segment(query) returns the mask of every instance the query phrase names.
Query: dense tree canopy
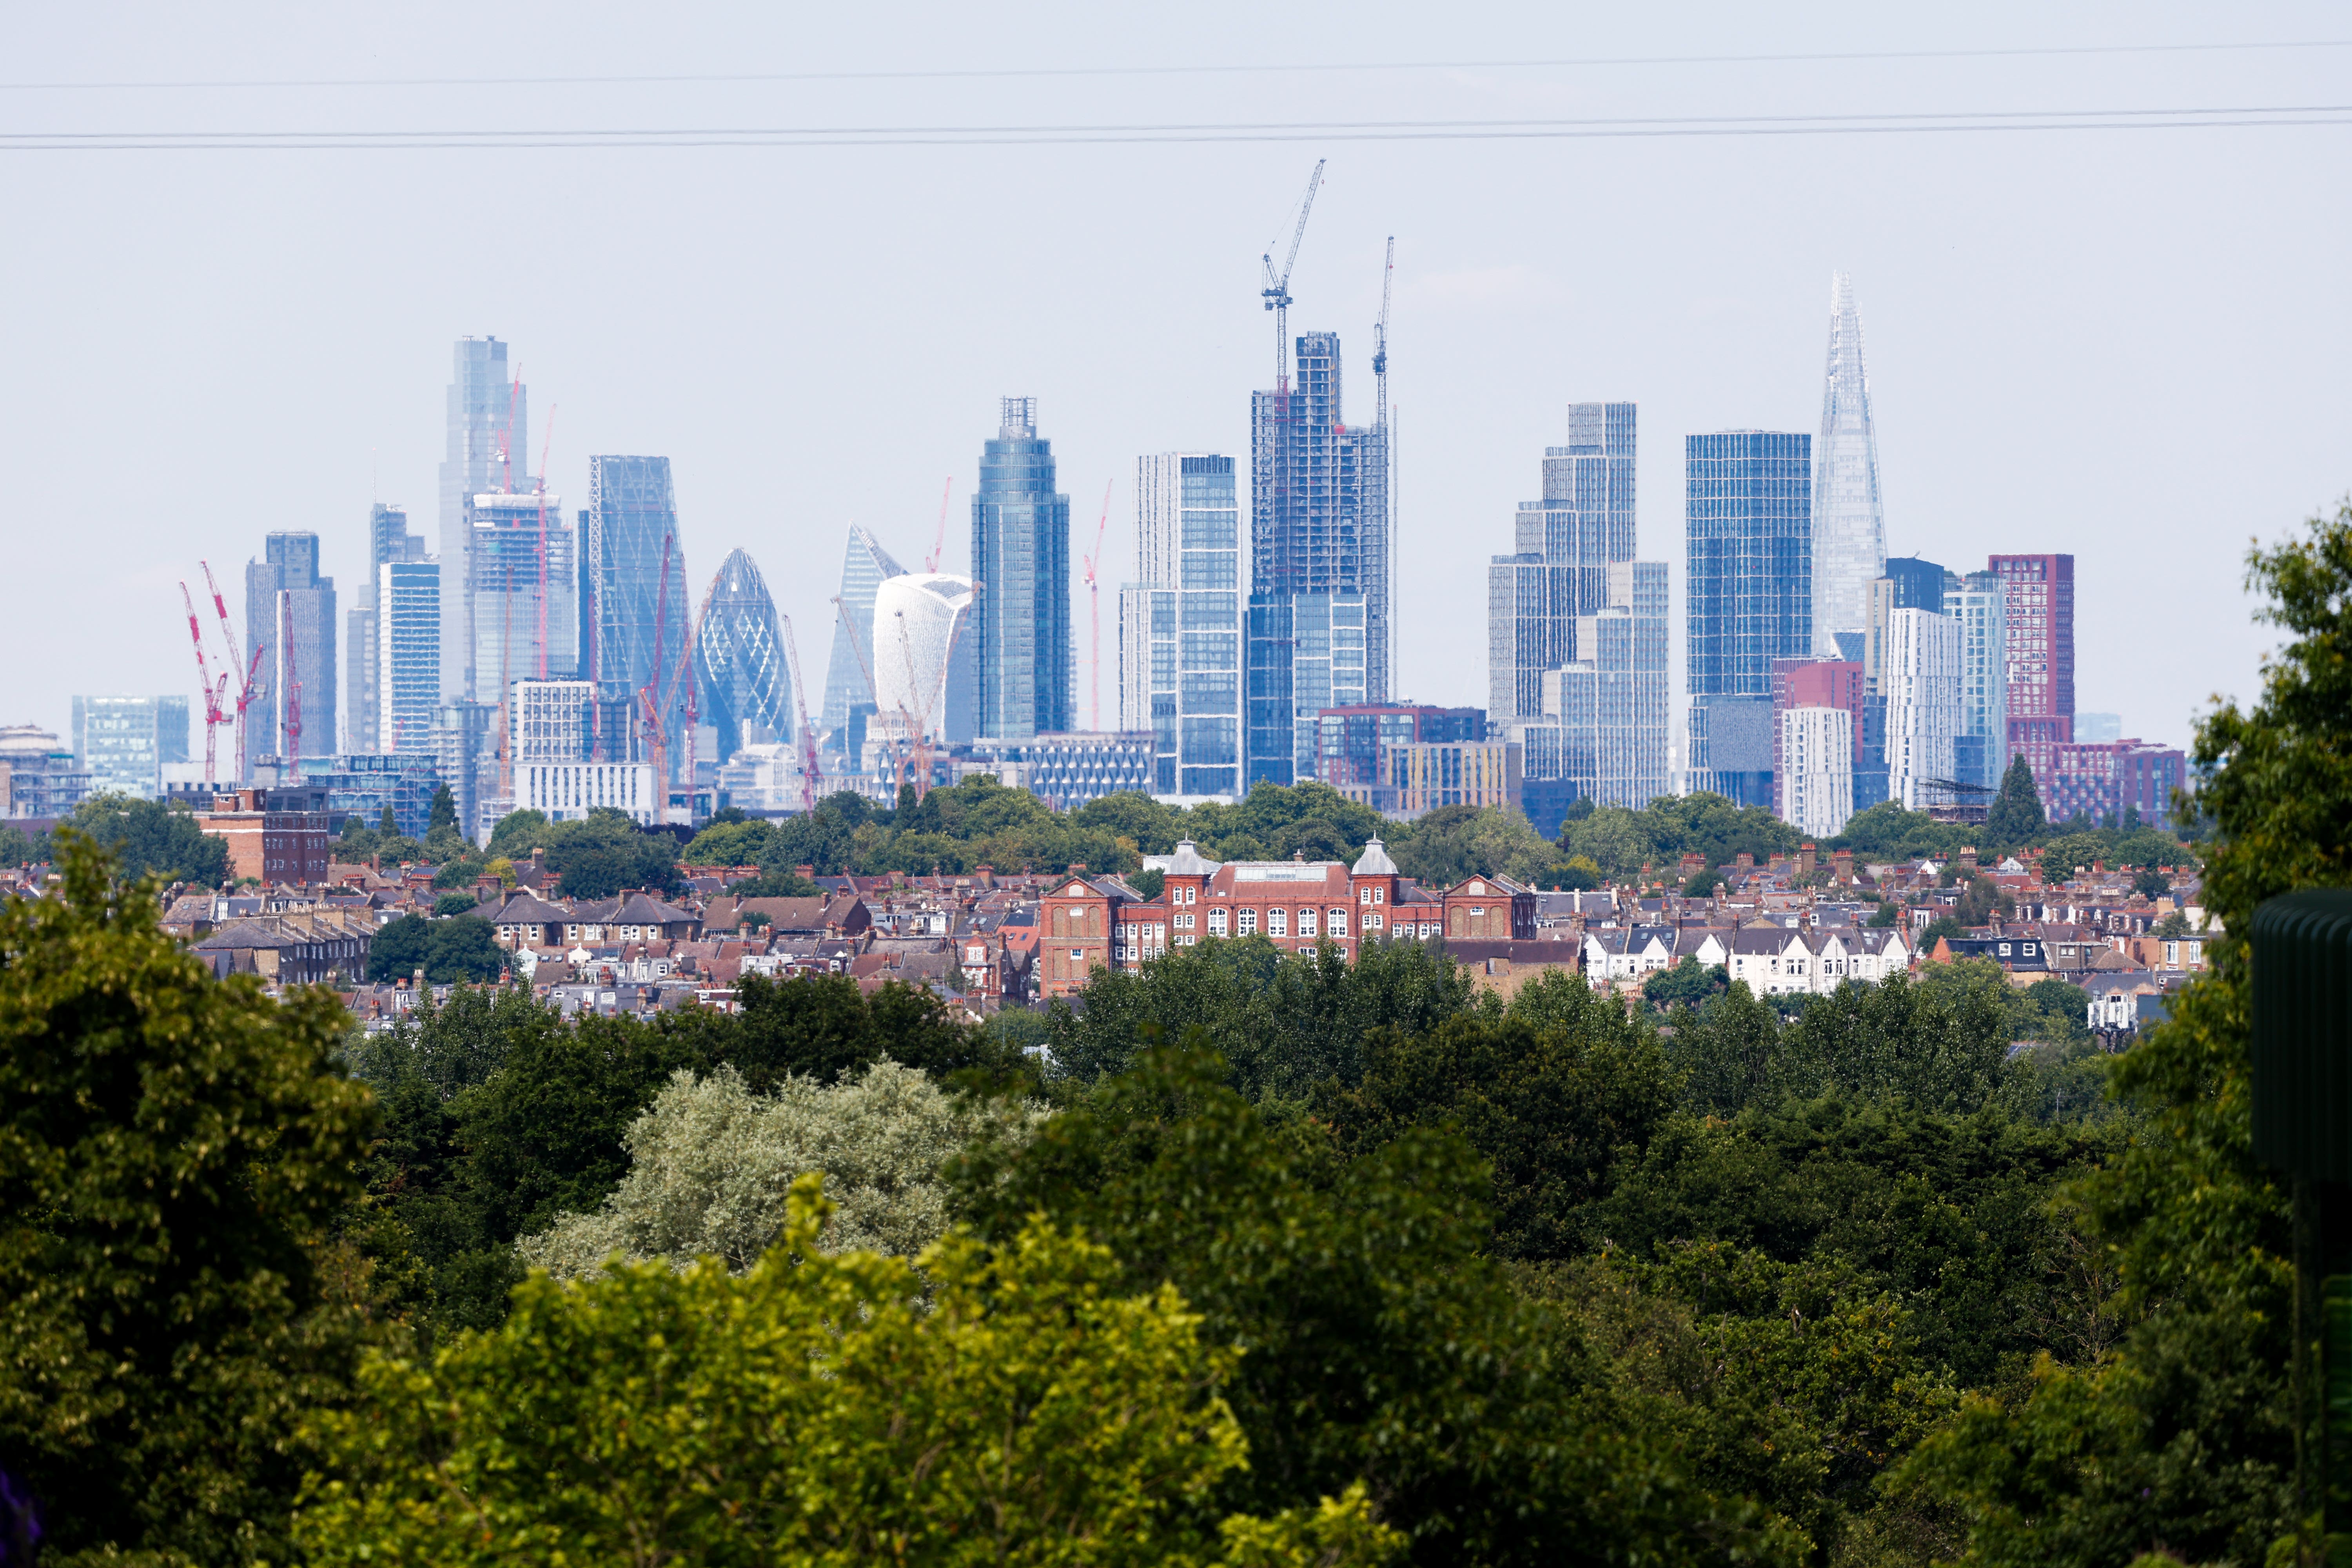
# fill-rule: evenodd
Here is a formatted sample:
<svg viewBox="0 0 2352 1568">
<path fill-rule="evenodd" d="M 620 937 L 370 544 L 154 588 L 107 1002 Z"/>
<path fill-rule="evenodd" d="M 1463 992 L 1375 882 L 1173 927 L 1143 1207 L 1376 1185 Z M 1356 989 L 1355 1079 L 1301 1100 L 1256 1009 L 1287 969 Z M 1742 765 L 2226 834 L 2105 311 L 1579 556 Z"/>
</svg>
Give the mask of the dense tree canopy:
<svg viewBox="0 0 2352 1568">
<path fill-rule="evenodd" d="M 226 840 L 202 832 L 192 812 L 181 805 L 115 794 L 99 794 L 78 805 L 67 825 L 89 837 L 111 857 L 121 874 L 217 888 L 229 879 Z"/>
</svg>

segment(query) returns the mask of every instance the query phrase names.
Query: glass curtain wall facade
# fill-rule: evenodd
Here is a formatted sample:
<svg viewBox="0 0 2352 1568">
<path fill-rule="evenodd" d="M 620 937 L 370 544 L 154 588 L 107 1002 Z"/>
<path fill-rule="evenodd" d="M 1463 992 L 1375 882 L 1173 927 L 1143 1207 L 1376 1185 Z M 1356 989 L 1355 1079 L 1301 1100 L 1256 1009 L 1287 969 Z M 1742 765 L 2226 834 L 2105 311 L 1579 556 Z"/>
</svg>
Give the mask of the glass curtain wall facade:
<svg viewBox="0 0 2352 1568">
<path fill-rule="evenodd" d="M 71 740 L 77 767 L 89 774 L 92 793 L 113 792 L 152 800 L 163 794 L 162 769 L 164 764 L 188 762 L 189 701 L 185 696 L 77 696 L 71 699 Z"/>
<path fill-rule="evenodd" d="M 1637 809 L 1669 793 L 1668 746 L 1670 704 L 1668 568 L 1665 563 L 1627 562 L 1611 565 L 1604 575 L 1605 603 L 1593 613 L 1576 617 L 1573 643 L 1578 654 L 1547 679 L 1547 714 L 1559 737 L 1546 751 L 1557 758 L 1555 777 L 1573 784 L 1577 797 Z"/>
<path fill-rule="evenodd" d="M 1849 276 L 1833 274 L 1821 438 L 1814 454 L 1812 519 L 1812 615 L 1816 657 L 1851 660 L 1861 657 L 1856 642 L 1870 624 L 1869 585 L 1884 574 L 1885 539 L 1878 461 L 1864 360 L 1863 333 Z"/>
<path fill-rule="evenodd" d="M 246 574 L 247 658 L 259 654 L 255 697 L 247 710 L 247 748 L 240 776 L 250 777 L 253 761 L 260 756 L 331 755 L 337 749 L 337 654 L 339 626 L 334 581 L 319 574 L 319 535 L 308 531 L 268 534 L 263 560 L 248 563 Z M 301 733 L 299 742 L 288 733 L 289 689 L 299 679 Z"/>
<path fill-rule="evenodd" d="M 1811 605 L 1811 437 L 1806 434 L 1747 430 L 1686 437 L 1686 588 L 1687 784 L 1690 790 L 1721 793 L 1740 805 L 1771 805 L 1772 661 L 1808 656 L 1813 647 Z"/>
<path fill-rule="evenodd" d="M 373 725 L 378 752 L 393 754 L 430 754 L 436 753 L 443 615 L 441 563 L 426 561 L 386 561 L 378 567 L 375 598 L 376 629 L 372 639 L 380 666 L 374 684 L 379 708 Z"/>
<path fill-rule="evenodd" d="M 972 504 L 972 574 L 979 586 L 972 627 L 976 734 L 986 740 L 1025 741 L 1037 734 L 1074 731 L 1074 649 L 1071 633 L 1068 497 L 1055 492 L 1055 468 L 1049 441 L 1036 436 L 1034 398 L 1003 398 L 999 435 L 985 442 Z"/>
<path fill-rule="evenodd" d="M 378 688 L 381 662 L 376 642 L 380 617 L 377 596 L 382 566 L 392 562 L 414 563 L 426 560 L 425 538 L 408 532 L 405 510 L 378 502 L 372 509 L 370 522 L 370 564 L 357 605 L 347 612 L 345 657 L 346 688 L 344 705 L 346 751 L 355 754 L 374 754 L 386 746 L 378 731 L 382 700 Z M 433 661 L 436 680 L 439 662 L 437 652 Z"/>
<path fill-rule="evenodd" d="M 640 690 L 655 679 L 656 641 L 663 663 L 655 693 L 671 759 L 683 759 L 683 715 L 677 679 L 689 621 L 688 578 L 668 458 L 643 456 L 595 456 L 589 458 L 590 504 L 583 514 L 578 673 L 596 685 L 601 701 L 634 714 Z M 596 761 L 624 760 L 627 742 L 623 735 L 599 732 Z"/>
<path fill-rule="evenodd" d="M 817 725 L 830 736 L 848 726 L 853 709 L 871 709 L 875 700 L 859 661 L 862 657 L 870 659 L 875 597 L 881 581 L 906 573 L 865 527 L 850 525 L 846 545 L 823 704 Z"/>
<path fill-rule="evenodd" d="M 1171 453 L 1139 459 L 1139 566 L 1150 575 L 1122 595 L 1122 619 L 1139 632 L 1133 655 L 1122 648 L 1122 730 L 1154 735 L 1151 790 L 1160 795 L 1236 796 L 1241 778 L 1242 670 L 1238 496 L 1234 460 L 1223 455 Z M 1139 687 L 1131 701 L 1125 682 L 1131 678 Z"/>
<path fill-rule="evenodd" d="M 745 744 L 763 744 L 793 740 L 793 699 L 774 605 L 753 558 L 739 548 L 723 560 L 695 637 L 694 657 L 700 721 L 712 726 L 719 735 L 717 761 L 723 765 Z"/>
<path fill-rule="evenodd" d="M 449 568 L 452 596 L 462 595 L 470 582 L 468 502 L 478 494 L 511 490 L 517 477 L 528 474 L 528 394 L 509 357 L 509 345 L 494 338 L 467 338 L 457 341 L 453 353 L 453 380 L 446 392 L 446 452 L 439 471 L 440 560 Z M 446 616 L 441 663 L 445 698 L 470 698 L 464 684 L 469 666 L 468 628 L 462 615 Z"/>
<path fill-rule="evenodd" d="M 577 603 L 579 574 L 574 530 L 565 524 L 557 496 L 490 493 L 474 497 L 469 507 L 471 579 L 466 607 L 470 627 L 467 689 L 483 700 L 499 701 L 512 680 L 572 678 L 578 674 L 580 618 Z"/>
</svg>

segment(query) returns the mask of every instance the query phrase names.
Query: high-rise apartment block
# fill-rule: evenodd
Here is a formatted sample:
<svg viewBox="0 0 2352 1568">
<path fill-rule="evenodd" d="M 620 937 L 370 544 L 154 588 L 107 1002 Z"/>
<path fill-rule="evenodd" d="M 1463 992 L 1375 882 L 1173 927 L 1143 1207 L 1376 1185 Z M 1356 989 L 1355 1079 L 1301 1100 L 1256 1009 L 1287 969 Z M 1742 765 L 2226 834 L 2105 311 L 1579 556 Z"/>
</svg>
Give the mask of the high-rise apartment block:
<svg viewBox="0 0 2352 1568">
<path fill-rule="evenodd" d="M 2054 824 L 2084 819 L 2095 826 L 2122 826 L 2131 812 L 2149 825 L 2168 824 L 2173 816 L 2173 795 L 2186 783 L 2186 755 L 2181 750 L 2126 738 L 2105 742 L 2063 742 L 2053 746 L 2050 773 L 2037 776 L 2038 790 L 2046 817 Z"/>
<path fill-rule="evenodd" d="M 379 667 L 371 684 L 378 707 L 370 723 L 371 752 L 426 755 L 437 752 L 436 729 L 441 700 L 440 660 L 443 645 L 443 567 L 438 562 L 403 559 L 383 561 L 376 569 L 374 622 L 367 641 Z"/>
<path fill-rule="evenodd" d="M 1489 721 L 1498 737 L 1521 747 L 1525 793 L 1547 819 L 1577 797 L 1638 808 L 1668 790 L 1668 569 L 1662 563 L 1634 562 L 1636 407 L 1631 403 L 1580 403 L 1570 408 L 1569 442 L 1545 449 L 1542 500 L 1522 502 L 1515 518 L 1514 553 L 1489 558 Z"/>
<path fill-rule="evenodd" d="M 1154 735 L 1152 790 L 1159 795 L 1234 796 L 1242 788 L 1242 645 L 1238 500 L 1234 459 L 1216 454 L 1169 453 L 1140 458 L 1138 466 L 1138 581 L 1122 587 L 1120 598 L 1120 729 Z"/>
<path fill-rule="evenodd" d="M 1818 839 L 1842 833 L 1853 812 L 1853 712 L 1849 707 L 1805 704 L 1779 709 L 1776 715 L 1775 751 L 1776 813 L 1801 831 Z M 1838 660 L 1842 668 L 1853 669 L 1859 667 Z"/>
<path fill-rule="evenodd" d="M 1344 420 L 1339 338 L 1332 332 L 1307 332 L 1294 340 L 1296 374 L 1252 396 L 1252 560 L 1245 663 L 1245 785 L 1260 781 L 1290 784 L 1312 765 L 1315 713 L 1324 707 L 1386 699 L 1392 655 L 1389 434 L 1383 424 L 1350 428 Z"/>
<path fill-rule="evenodd" d="M 866 670 L 872 658 L 875 600 L 881 581 L 906 573 L 865 527 L 850 525 L 838 595 L 823 705 L 817 725 L 829 737 L 828 747 L 854 759 L 859 748 L 847 738 L 854 713 L 873 711 L 875 700 Z"/>
<path fill-rule="evenodd" d="M 378 594 L 382 567 L 390 563 L 419 563 L 428 559 L 424 537 L 408 532 L 406 511 L 403 508 L 378 503 L 372 506 L 369 532 L 369 568 L 356 603 L 347 613 L 345 658 L 344 744 L 349 752 L 370 755 L 390 748 L 378 731 L 382 701 L 378 684 L 382 662 L 377 645 L 380 618 Z M 437 682 L 439 661 L 437 646 L 431 663 Z M 437 616 L 433 626 L 436 638 L 440 633 Z M 438 701 L 437 688 L 431 700 Z"/>
<path fill-rule="evenodd" d="M 1816 656 L 1851 661 L 1863 658 L 1860 643 L 1870 619 L 1869 585 L 1883 574 L 1885 538 L 1877 456 L 1864 362 L 1863 333 L 1849 277 L 1842 272 L 1832 276 L 1830 328 L 1821 438 L 1813 453 L 1811 525 L 1811 616 Z"/>
<path fill-rule="evenodd" d="M 242 776 L 249 777 L 255 758 L 331 755 L 337 748 L 337 619 L 334 581 L 319 574 L 319 536 L 312 532 L 276 532 L 267 536 L 264 558 L 248 563 L 246 574 L 247 656 L 259 651 L 255 696 L 247 710 Z"/>
<path fill-rule="evenodd" d="M 682 760 L 684 737 L 677 667 L 684 656 L 692 588 L 688 582 L 668 458 L 606 455 L 589 458 L 589 506 L 581 515 L 578 664 L 559 673 L 576 673 L 594 683 L 606 711 L 629 711 L 648 682 L 654 682 L 657 710 L 663 714 L 668 756 Z M 615 760 L 623 755 L 619 735 L 598 734 L 599 760 Z"/>
<path fill-rule="evenodd" d="M 1942 612 L 1956 623 L 1959 640 L 1960 664 L 1953 781 L 1986 793 L 1998 790 L 2008 764 L 2007 640 L 2005 587 L 1991 572 L 1947 575 Z M 1971 801 L 1990 802 L 1990 793 L 1968 797 Z"/>
<path fill-rule="evenodd" d="M 1811 589 L 1812 438 L 1805 434 L 1746 430 L 1688 436 L 1685 442 L 1687 746 L 1685 766 L 1688 789 L 1722 794 L 1738 805 L 1769 806 L 1773 747 L 1772 673 L 1774 660 L 1808 656 L 1814 648 Z"/>
<path fill-rule="evenodd" d="M 2074 703 L 2074 558 L 2070 554 L 1995 554 L 1989 558 L 1989 570 L 2002 585 L 2004 599 L 2009 752 L 2025 757 L 2038 782 L 2049 779 L 2056 763 L 2055 747 L 2072 741 Z"/>
<path fill-rule="evenodd" d="M 1954 770 L 1954 740 L 1959 711 L 1961 650 L 1958 623 L 1938 611 L 1906 608 L 1890 611 L 1884 632 L 1883 693 L 1885 698 L 1889 796 L 1913 811 L 1946 800 Z"/>
<path fill-rule="evenodd" d="M 439 470 L 440 559 L 446 569 L 451 613 L 444 616 L 444 647 L 440 662 L 445 697 L 468 699 L 475 695 L 466 685 L 471 667 L 470 626 L 462 610 L 472 584 L 470 498 L 486 493 L 510 491 L 519 479 L 528 482 L 528 392 L 520 380 L 519 366 L 510 367 L 507 344 L 494 338 L 465 338 L 455 344 L 453 379 L 446 395 L 445 457 Z"/>
<path fill-rule="evenodd" d="M 1859 807 L 1853 797 L 1855 778 L 1864 764 L 1865 731 L 1872 711 L 1872 699 L 1864 664 L 1858 661 L 1804 658 L 1776 659 L 1773 668 L 1774 741 L 1772 812 L 1785 821 L 1799 823 L 1787 747 L 1790 712 L 1801 709 L 1837 709 L 1849 716 L 1844 729 L 1853 751 L 1844 770 L 1847 815 Z M 1817 822 L 1826 799 L 1818 785 L 1806 809 L 1813 812 Z M 1817 751 L 1808 763 L 1817 771 L 1830 764 Z M 1808 832 L 1834 834 L 1843 829 L 1843 818 L 1838 827 L 1827 829 L 1806 826 Z"/>
<path fill-rule="evenodd" d="M 1049 441 L 1037 437 L 1034 397 L 1003 398 L 999 433 L 985 443 L 972 507 L 972 575 L 980 585 L 972 628 L 977 736 L 987 740 L 1026 741 L 1038 734 L 1075 731 L 1075 688 L 1070 611 L 1069 500 L 1055 490 L 1055 468 Z"/>
<path fill-rule="evenodd" d="M 163 794 L 162 771 L 165 764 L 185 763 L 189 754 L 189 704 L 186 696 L 76 696 L 71 699 L 72 748 L 76 767 L 89 773 L 89 789 L 95 793 L 114 792 L 150 800 Z"/>
<path fill-rule="evenodd" d="M 712 726 L 718 735 L 718 763 L 724 764 L 745 744 L 767 744 L 793 739 L 793 696 L 781 637 L 778 614 L 758 566 L 746 552 L 732 551 L 721 563 L 693 644 L 700 721 Z"/>
</svg>

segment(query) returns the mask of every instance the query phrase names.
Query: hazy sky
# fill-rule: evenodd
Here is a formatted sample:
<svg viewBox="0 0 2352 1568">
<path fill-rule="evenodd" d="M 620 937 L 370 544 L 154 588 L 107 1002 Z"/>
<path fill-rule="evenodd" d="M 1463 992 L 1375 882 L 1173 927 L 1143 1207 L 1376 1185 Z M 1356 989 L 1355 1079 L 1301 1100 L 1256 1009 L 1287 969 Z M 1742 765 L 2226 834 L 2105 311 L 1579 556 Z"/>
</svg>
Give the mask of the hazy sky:
<svg viewBox="0 0 2352 1568">
<path fill-rule="evenodd" d="M 1641 554 L 1673 563 L 1679 670 L 1685 434 L 1734 426 L 1817 431 L 1832 269 L 1853 273 L 1866 333 L 1890 551 L 1977 568 L 1990 551 L 2068 550 L 2077 556 L 2078 705 L 2176 744 L 2210 693 L 2251 694 L 2269 629 L 2250 625 L 2241 564 L 2250 536 L 2273 539 L 2352 488 L 2346 279 L 2351 118 L 2352 17 L 2328 5 L 1982 6 L 1935 17 L 1894 7 L 1364 5 L 658 7 L 573 5 L 16 6 L 0 17 L 0 437 L 16 668 L 0 719 L 67 729 L 71 693 L 195 690 L 176 583 L 207 557 L 228 586 L 270 530 L 315 529 L 348 606 L 359 582 L 370 500 L 403 501 L 431 541 L 453 339 L 505 338 L 530 389 L 532 463 L 553 419 L 550 484 L 576 510 L 591 452 L 669 455 L 696 587 L 735 546 L 759 560 L 820 682 L 845 523 L 866 523 L 909 565 L 930 550 L 943 480 L 956 479 L 945 569 L 964 570 L 976 458 L 1005 393 L 1036 395 L 1084 552 L 1111 486 L 1106 584 L 1129 572 L 1136 456 L 1176 447 L 1246 454 L 1248 395 L 1272 374 L 1258 268 L 1318 156 L 1330 161 L 1294 279 L 1291 327 L 1343 333 L 1349 413 L 1369 419 L 1382 243 L 1397 237 L 1391 385 L 1400 427 L 1399 695 L 1484 705 L 1486 571 L 1577 399 L 1639 403 Z M 1288 141 L 1009 145 L 26 151 L 26 133 L 1138 125 L 2247 110 L 2288 108 L 2337 122 L 2285 126 L 1429 140 L 1308 132 Z M 293 88 L 39 85 L 1369 65 L 1433 68 Z M 1904 51 L 1937 58 L 1650 64 L 1524 62 Z M 1954 52 L 2282 41 L 2298 48 L 2007 54 Z M 1103 709 L 1116 713 L 1115 598 L 1106 592 Z M 1075 604 L 1084 714 L 1087 605 Z"/>
</svg>

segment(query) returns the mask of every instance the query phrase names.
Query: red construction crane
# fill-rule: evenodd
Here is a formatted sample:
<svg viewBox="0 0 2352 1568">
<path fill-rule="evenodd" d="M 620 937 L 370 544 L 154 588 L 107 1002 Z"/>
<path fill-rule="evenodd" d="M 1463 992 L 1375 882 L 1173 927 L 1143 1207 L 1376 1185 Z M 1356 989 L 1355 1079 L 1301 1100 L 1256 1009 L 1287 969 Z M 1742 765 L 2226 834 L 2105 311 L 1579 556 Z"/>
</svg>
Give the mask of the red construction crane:
<svg viewBox="0 0 2352 1568">
<path fill-rule="evenodd" d="M 1083 580 L 1089 592 L 1092 624 L 1090 660 L 1090 729 L 1099 731 L 1099 653 L 1100 640 L 1098 584 L 1097 578 L 1109 508 L 1116 479 L 1108 484 L 1093 555 L 1083 557 Z"/>
<path fill-rule="evenodd" d="M 207 785 L 215 782 L 216 731 L 219 726 L 231 722 L 222 707 L 229 676 L 225 672 L 216 684 L 210 673 L 203 647 L 199 617 L 194 606 L 192 595 L 184 579 L 181 583 L 205 701 L 205 779 Z"/>
<path fill-rule="evenodd" d="M 207 562 L 200 561 L 221 626 L 230 663 L 229 678 L 239 680 L 235 700 L 237 756 L 236 774 L 242 781 L 247 752 L 247 711 L 256 694 L 257 675 L 266 647 L 257 646 L 249 661 L 242 658 L 230 618 Z"/>
<path fill-rule="evenodd" d="M 663 561 L 657 597 L 654 646 L 648 680 L 639 691 L 641 734 L 655 764 L 655 785 L 654 819 L 656 825 L 667 825 L 668 799 L 667 750 L 658 689 L 662 665 L 662 642 L 666 621 L 667 594 L 671 564 L 672 536 L 666 533 L 663 542 Z"/>
<path fill-rule="evenodd" d="M 291 594 L 281 595 L 281 643 L 286 685 L 283 732 L 286 744 L 287 783 L 300 784 L 300 739 L 302 731 L 300 710 L 300 686 L 293 637 Z"/>
<path fill-rule="evenodd" d="M 936 574 L 944 554 L 945 536 L 949 514 L 949 505 L 952 486 L 952 476 L 949 476 L 943 492 L 938 531 L 933 550 L 926 559 L 926 572 Z"/>
<path fill-rule="evenodd" d="M 789 670 L 798 710 L 798 735 L 803 755 L 803 810 L 814 813 L 818 796 L 818 786 L 823 781 L 815 731 L 810 720 L 805 700 L 805 692 L 793 626 L 789 616 L 782 616 Z"/>
</svg>

